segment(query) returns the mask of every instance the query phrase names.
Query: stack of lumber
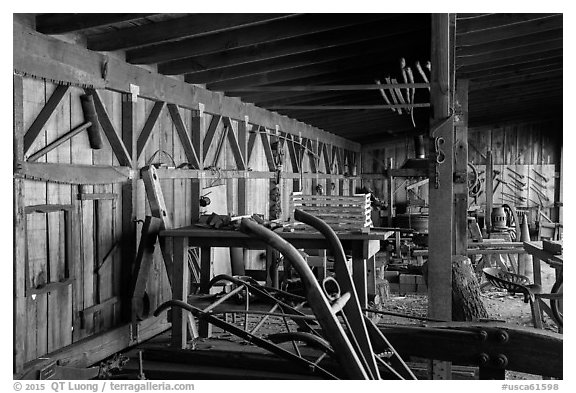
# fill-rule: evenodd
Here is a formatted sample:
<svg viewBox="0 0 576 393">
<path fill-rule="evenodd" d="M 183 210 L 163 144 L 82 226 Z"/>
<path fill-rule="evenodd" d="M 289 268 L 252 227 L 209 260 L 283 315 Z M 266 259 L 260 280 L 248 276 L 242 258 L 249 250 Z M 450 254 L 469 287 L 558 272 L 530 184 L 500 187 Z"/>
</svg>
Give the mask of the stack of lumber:
<svg viewBox="0 0 576 393">
<path fill-rule="evenodd" d="M 370 194 L 356 194 L 352 196 L 312 195 L 305 195 L 300 192 L 293 192 L 290 197 L 290 217 L 293 219 L 294 210 L 297 208 L 313 215 L 323 220 L 327 223 L 336 231 L 369 232 L 371 225 L 372 227 L 371 213 Z"/>
</svg>

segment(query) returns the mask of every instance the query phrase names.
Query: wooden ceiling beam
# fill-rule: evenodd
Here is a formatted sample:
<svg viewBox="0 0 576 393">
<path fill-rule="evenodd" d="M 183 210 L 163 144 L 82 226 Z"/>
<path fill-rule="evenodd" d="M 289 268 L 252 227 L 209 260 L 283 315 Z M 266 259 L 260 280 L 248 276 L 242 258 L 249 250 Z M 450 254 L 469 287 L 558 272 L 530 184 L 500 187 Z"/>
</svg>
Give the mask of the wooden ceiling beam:
<svg viewBox="0 0 576 393">
<path fill-rule="evenodd" d="M 38 32 L 16 22 L 13 25 L 13 68 L 18 72 L 48 79 L 55 78 L 65 83 L 80 85 L 88 83 L 99 89 L 106 89 L 129 94 L 129 84 L 139 85 L 140 89 L 139 97 L 154 101 L 163 101 L 176 104 L 182 108 L 197 110 L 199 102 L 204 105 L 205 113 L 218 114 L 242 121 L 248 116 L 251 123 L 270 128 L 278 127 L 282 131 L 308 138 L 320 137 L 330 143 L 342 146 L 348 146 L 350 150 L 359 149 L 358 145 L 295 120 L 273 113 L 231 97 L 196 86 L 128 64 L 114 56 L 107 56 Z M 102 65 L 105 60 L 109 61 L 106 79 L 102 79 Z"/>
<path fill-rule="evenodd" d="M 54 13 L 42 14 L 36 16 L 36 30 L 41 33 L 46 34 L 63 34 L 102 26 L 144 18 L 156 14 L 146 13 L 128 13 L 124 14 L 100 13 L 64 13 L 62 14 Z"/>
<path fill-rule="evenodd" d="M 335 14 L 325 15 L 311 14 L 283 20 L 270 24 L 246 27 L 233 32 L 223 32 L 200 37 L 162 44 L 146 46 L 141 48 L 126 51 L 126 58 L 128 62 L 136 64 L 148 64 L 164 62 L 189 57 L 271 42 L 335 29 L 385 18 L 382 14 Z"/>
<path fill-rule="evenodd" d="M 370 22 L 360 26 L 356 25 L 328 31 L 258 45 L 238 48 L 215 53 L 186 58 L 159 64 L 158 71 L 163 74 L 172 75 L 216 69 L 265 60 L 306 52 L 351 44 L 384 37 L 413 36 L 419 32 L 424 35 L 427 28 L 426 22 L 430 17 L 416 16 L 413 24 L 407 24 L 402 20 L 392 20 L 386 23 L 385 29 L 381 21 Z"/>
<path fill-rule="evenodd" d="M 498 28 L 503 28 L 522 23 L 531 23 L 537 20 L 547 18 L 557 14 L 517 13 L 498 13 L 470 19 L 457 19 L 456 26 L 456 35 L 464 34 L 488 30 Z"/>
<path fill-rule="evenodd" d="M 466 66 L 457 67 L 457 75 L 461 73 L 464 74 L 479 71 L 487 71 L 495 68 L 510 67 L 541 61 L 546 59 L 561 58 L 563 57 L 563 49 L 557 49 L 549 51 L 504 59 Z"/>
<path fill-rule="evenodd" d="M 477 55 L 463 56 L 457 56 L 456 59 L 457 68 L 459 66 L 465 67 L 467 66 L 499 61 L 499 60 L 515 58 L 530 55 L 535 55 L 548 52 L 554 50 L 563 50 L 563 41 L 561 37 L 560 39 L 547 41 L 510 49 L 496 51 Z"/>
<path fill-rule="evenodd" d="M 231 30 L 294 17 L 299 14 L 195 14 L 180 18 L 129 28 L 92 35 L 87 38 L 87 47 L 92 50 L 99 51 L 112 51 L 124 49 L 129 49 L 176 40 L 217 33 Z"/>
<path fill-rule="evenodd" d="M 467 56 L 471 56 L 494 52 L 502 50 L 508 50 L 547 41 L 553 40 L 562 39 L 563 35 L 563 29 L 554 29 L 546 31 L 519 37 L 515 37 L 503 40 L 476 45 L 460 47 L 457 39 L 456 44 L 456 56 L 462 57 Z"/>
<path fill-rule="evenodd" d="M 371 75 L 363 71 L 361 76 L 367 81 L 372 81 L 377 77 L 398 69 L 398 59 L 400 55 L 395 59 L 390 55 L 384 56 L 370 55 L 368 56 L 362 56 L 346 62 L 338 61 L 316 65 L 300 67 L 284 71 L 277 71 L 239 78 L 208 84 L 207 88 L 214 91 L 225 91 L 229 88 L 240 88 L 248 86 L 252 86 L 281 83 L 285 83 L 292 80 L 333 73 L 354 69 L 363 70 L 369 67 L 375 68 L 378 64 L 381 70 Z M 424 47 L 412 47 L 413 53 L 423 53 L 427 49 Z M 385 57 L 384 61 L 381 57 Z"/>
<path fill-rule="evenodd" d="M 207 71 L 202 71 L 186 74 L 186 81 L 189 83 L 212 83 L 264 73 L 284 70 L 317 64 L 323 64 L 335 61 L 354 61 L 355 57 L 371 54 L 376 55 L 388 42 L 388 40 L 377 39 L 360 43 L 349 44 L 345 46 L 325 49 L 287 56 L 279 57 L 267 60 Z M 410 46 L 410 43 L 401 42 Z"/>
<path fill-rule="evenodd" d="M 561 14 L 537 20 L 530 23 L 521 23 L 513 25 L 465 34 L 457 34 L 456 41 L 459 46 L 477 45 L 492 42 L 539 33 L 546 31 L 562 28 L 563 24 L 563 18 Z"/>
</svg>

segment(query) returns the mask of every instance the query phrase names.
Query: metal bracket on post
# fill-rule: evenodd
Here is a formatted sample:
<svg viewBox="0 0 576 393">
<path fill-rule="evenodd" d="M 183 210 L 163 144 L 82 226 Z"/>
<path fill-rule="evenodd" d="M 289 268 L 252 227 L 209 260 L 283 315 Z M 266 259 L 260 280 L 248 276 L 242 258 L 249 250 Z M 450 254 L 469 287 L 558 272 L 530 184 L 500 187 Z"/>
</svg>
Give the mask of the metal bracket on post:
<svg viewBox="0 0 576 393">
<path fill-rule="evenodd" d="M 129 86 L 130 91 L 129 100 L 132 102 L 137 102 L 137 100 L 139 93 L 139 86 L 131 84 Z"/>
</svg>

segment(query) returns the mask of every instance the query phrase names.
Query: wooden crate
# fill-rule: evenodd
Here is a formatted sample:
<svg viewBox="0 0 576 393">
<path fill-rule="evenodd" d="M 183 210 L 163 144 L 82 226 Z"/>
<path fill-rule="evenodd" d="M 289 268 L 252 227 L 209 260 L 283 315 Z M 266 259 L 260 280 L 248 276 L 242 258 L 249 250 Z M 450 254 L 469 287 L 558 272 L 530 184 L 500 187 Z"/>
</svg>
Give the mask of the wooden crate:
<svg viewBox="0 0 576 393">
<path fill-rule="evenodd" d="M 352 196 L 310 195 L 306 195 L 299 192 L 293 192 L 290 197 L 290 218 L 293 219 L 294 211 L 297 208 L 313 215 L 323 220 L 327 223 L 336 231 L 352 231 L 369 232 L 369 228 L 372 226 L 371 213 L 370 194 L 356 194 Z"/>
</svg>

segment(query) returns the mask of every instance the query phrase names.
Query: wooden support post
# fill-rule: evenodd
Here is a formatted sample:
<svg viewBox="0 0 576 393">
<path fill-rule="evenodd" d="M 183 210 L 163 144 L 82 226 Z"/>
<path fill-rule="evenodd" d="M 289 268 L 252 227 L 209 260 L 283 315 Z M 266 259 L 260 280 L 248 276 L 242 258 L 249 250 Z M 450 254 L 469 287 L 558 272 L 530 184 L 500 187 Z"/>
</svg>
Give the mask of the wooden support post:
<svg viewBox="0 0 576 393">
<path fill-rule="evenodd" d="M 26 325 L 25 279 L 26 257 L 26 239 L 25 235 L 26 217 L 24 210 L 24 187 L 22 179 L 13 178 L 13 223 L 14 227 L 13 248 L 13 295 L 14 299 L 13 314 L 13 372 L 16 373 L 22 370 L 25 360 L 26 350 L 25 346 L 27 330 Z M 24 158 L 23 140 L 24 136 L 23 123 L 23 82 L 21 76 L 13 75 L 13 122 L 14 126 L 13 137 L 14 166 Z"/>
<path fill-rule="evenodd" d="M 492 226 L 491 219 L 491 215 L 493 204 L 493 159 L 491 150 L 488 150 L 486 154 L 486 171 L 485 176 L 486 180 L 485 184 L 486 204 L 485 216 L 485 220 L 486 232 L 490 233 Z"/>
<path fill-rule="evenodd" d="M 468 165 L 468 92 L 469 81 L 463 79 L 457 81 L 456 91 L 455 114 L 455 167 L 454 171 L 455 175 L 454 194 L 454 218 L 455 222 L 454 252 L 455 255 L 466 255 L 467 243 L 467 217 L 468 195 L 467 173 Z"/>
<path fill-rule="evenodd" d="M 206 121 L 204 111 L 204 107 L 202 104 L 198 104 L 198 109 L 192 111 L 191 135 L 192 145 L 197 153 L 200 166 L 199 170 L 204 168 L 204 158 L 207 150 L 202 147 L 202 139 L 206 132 Z M 191 219 L 192 222 L 198 222 L 200 213 L 199 201 L 202 188 L 201 180 L 193 180 L 191 183 L 191 206 L 192 210 Z M 215 129 L 219 121 L 220 117 L 214 114 L 210 127 L 212 128 L 212 123 L 215 123 L 214 128 Z"/>
<path fill-rule="evenodd" d="M 184 237 L 176 237 L 173 241 L 173 258 L 175 262 L 173 267 L 172 282 L 172 299 L 187 302 L 187 298 L 189 283 L 189 271 L 187 261 L 188 238 Z M 186 349 L 187 343 L 187 323 L 188 319 L 181 308 L 172 308 L 172 345 L 177 348 Z"/>
<path fill-rule="evenodd" d="M 134 176 L 130 181 L 122 184 L 122 243 L 121 278 L 121 282 L 130 282 L 132 271 L 132 264 L 136 255 L 137 241 L 136 219 L 137 215 L 137 180 Z M 135 127 L 136 121 L 135 117 L 136 113 L 136 97 L 131 94 L 124 94 L 122 104 L 122 139 L 132 163 L 132 170 L 137 171 L 138 161 L 137 137 Z M 130 320 L 130 298 L 129 287 L 126 285 L 122 285 L 120 294 L 122 301 L 122 318 L 126 321 Z"/>
<path fill-rule="evenodd" d="M 207 286 L 211 278 L 211 247 L 202 247 L 200 250 L 200 281 L 203 285 L 200 289 L 201 293 L 209 293 Z M 212 333 L 212 325 L 207 322 L 203 320 L 199 320 L 198 332 L 200 337 L 205 338 L 211 337 Z"/>
<path fill-rule="evenodd" d="M 429 294 L 428 315 L 432 318 L 450 321 L 452 312 L 451 297 L 452 260 L 453 176 L 453 124 L 450 115 L 450 76 L 454 71 L 450 65 L 450 47 L 453 43 L 450 38 L 449 14 L 432 14 L 432 26 L 431 61 L 433 65 L 431 77 L 431 98 L 432 116 L 430 130 L 432 159 L 431 164 L 429 202 L 430 200 L 429 257 L 428 296 Z M 451 379 L 451 363 L 432 361 L 431 368 L 432 379 Z"/>
</svg>

